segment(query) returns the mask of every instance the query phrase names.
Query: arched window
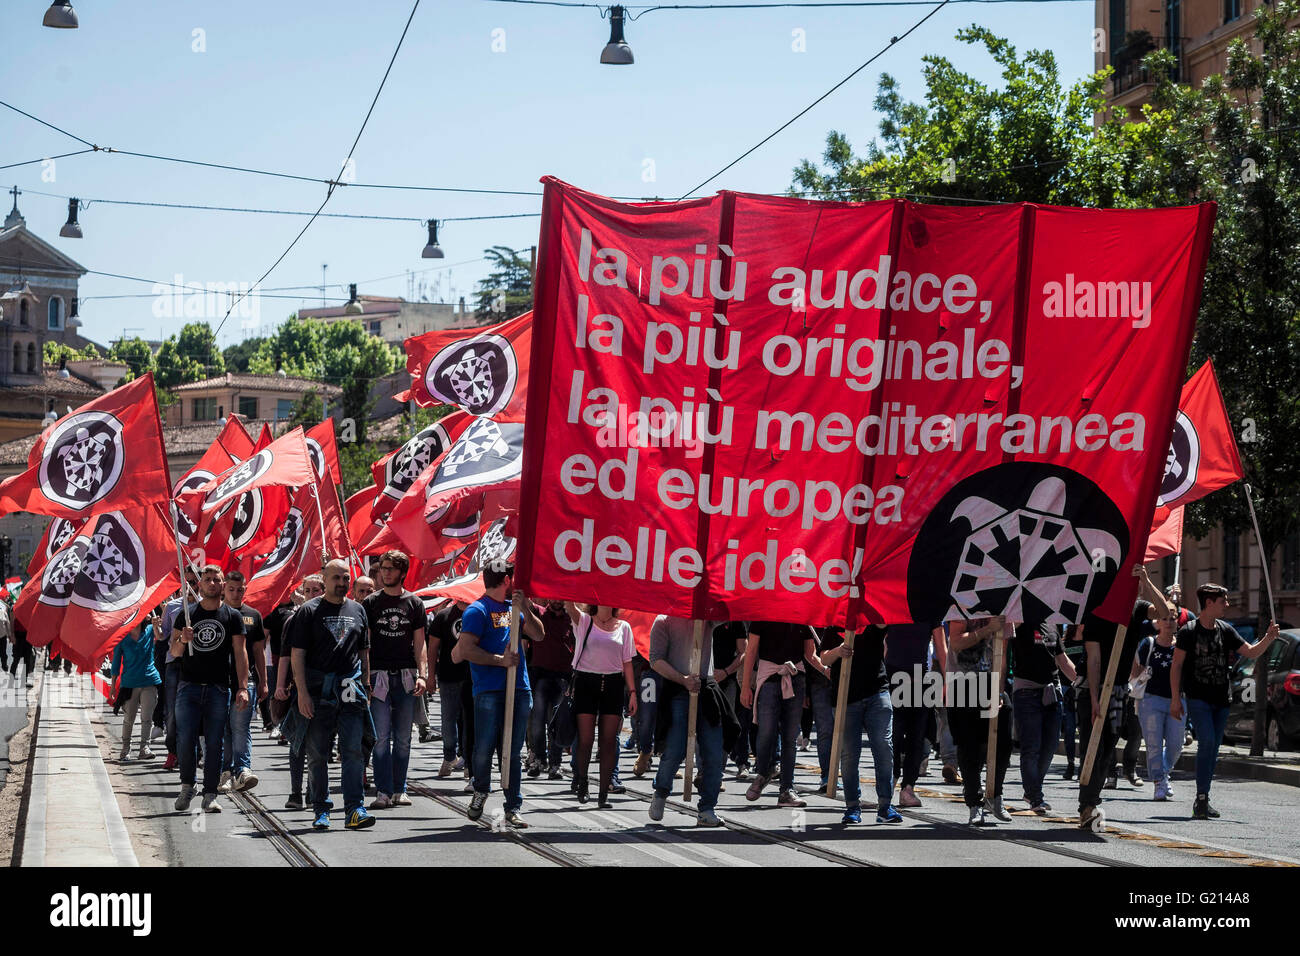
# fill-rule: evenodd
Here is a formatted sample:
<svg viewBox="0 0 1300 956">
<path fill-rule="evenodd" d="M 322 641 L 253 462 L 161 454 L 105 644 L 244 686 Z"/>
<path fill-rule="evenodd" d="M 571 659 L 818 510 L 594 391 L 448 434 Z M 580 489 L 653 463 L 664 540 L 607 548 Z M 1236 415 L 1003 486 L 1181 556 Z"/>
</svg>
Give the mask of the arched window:
<svg viewBox="0 0 1300 956">
<path fill-rule="evenodd" d="M 27 348 L 28 366 L 28 372 L 35 375 L 41 371 L 41 366 L 38 362 L 37 351 L 37 347 L 35 343 L 29 343 Z"/>
<path fill-rule="evenodd" d="M 63 320 L 62 299 L 56 296 L 51 296 L 48 302 L 47 310 L 48 316 L 48 329 L 54 331 L 61 331 L 63 328 Z"/>
<path fill-rule="evenodd" d="M 29 326 L 28 310 L 29 312 L 27 299 L 22 299 L 20 302 L 19 311 L 20 325 L 25 326 Z"/>
<path fill-rule="evenodd" d="M 18 374 L 22 373 L 22 344 L 15 342 L 13 348 L 13 373 Z"/>
</svg>

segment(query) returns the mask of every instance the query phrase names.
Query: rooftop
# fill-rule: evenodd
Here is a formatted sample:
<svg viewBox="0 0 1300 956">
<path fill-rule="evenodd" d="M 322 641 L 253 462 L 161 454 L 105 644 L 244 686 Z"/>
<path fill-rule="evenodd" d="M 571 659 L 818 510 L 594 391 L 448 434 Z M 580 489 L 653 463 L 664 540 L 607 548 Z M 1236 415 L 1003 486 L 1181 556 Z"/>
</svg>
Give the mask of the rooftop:
<svg viewBox="0 0 1300 956">
<path fill-rule="evenodd" d="M 337 386 L 309 379 L 290 376 L 227 372 L 223 375 L 175 386 L 168 391 L 180 393 L 226 388 L 272 391 L 300 394 L 313 390 L 322 397 L 334 398 L 340 395 L 342 390 Z"/>
</svg>

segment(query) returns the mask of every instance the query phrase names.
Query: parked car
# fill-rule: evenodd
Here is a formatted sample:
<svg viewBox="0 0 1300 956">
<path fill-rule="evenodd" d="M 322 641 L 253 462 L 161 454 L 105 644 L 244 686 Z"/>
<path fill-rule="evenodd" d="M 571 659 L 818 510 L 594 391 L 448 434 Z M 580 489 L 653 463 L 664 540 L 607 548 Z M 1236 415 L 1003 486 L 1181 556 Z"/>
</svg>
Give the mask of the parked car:
<svg viewBox="0 0 1300 956">
<path fill-rule="evenodd" d="M 1266 731 L 1266 748 L 1270 750 L 1295 749 L 1300 743 L 1300 629 L 1283 630 L 1268 652 L 1269 680 Z M 1254 689 L 1254 661 L 1240 656 L 1234 664 L 1232 675 L 1232 701 L 1228 718 L 1226 737 L 1250 740 L 1253 732 L 1255 704 Z"/>
</svg>

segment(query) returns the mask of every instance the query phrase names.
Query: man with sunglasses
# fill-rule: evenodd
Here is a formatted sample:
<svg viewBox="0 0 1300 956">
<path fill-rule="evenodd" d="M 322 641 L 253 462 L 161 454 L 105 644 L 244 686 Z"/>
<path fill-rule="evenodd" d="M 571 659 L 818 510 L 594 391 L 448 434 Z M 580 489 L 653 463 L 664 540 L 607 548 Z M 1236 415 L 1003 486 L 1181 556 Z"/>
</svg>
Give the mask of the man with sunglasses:
<svg viewBox="0 0 1300 956">
<path fill-rule="evenodd" d="M 376 741 L 373 753 L 376 799 L 369 805 L 372 810 L 411 805 L 406 790 L 412 730 L 417 702 L 424 694 L 428 678 L 425 632 L 426 619 L 422 600 L 402 586 L 410 563 L 407 555 L 397 550 L 389 550 L 382 556 L 379 567 L 381 589 L 369 595 L 362 603 L 369 626 L 371 654 L 371 715 L 375 725 Z"/>
</svg>

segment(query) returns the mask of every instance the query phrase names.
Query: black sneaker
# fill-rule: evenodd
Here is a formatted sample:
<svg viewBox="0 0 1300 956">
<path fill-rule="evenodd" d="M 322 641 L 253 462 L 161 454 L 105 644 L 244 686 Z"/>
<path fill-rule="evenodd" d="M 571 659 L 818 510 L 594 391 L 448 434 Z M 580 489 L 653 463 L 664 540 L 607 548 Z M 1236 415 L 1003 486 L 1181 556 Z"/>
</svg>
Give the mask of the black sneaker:
<svg viewBox="0 0 1300 956">
<path fill-rule="evenodd" d="M 539 762 L 534 761 L 529 767 L 527 771 L 527 776 L 531 778 L 536 778 L 541 775 L 543 768 Z"/>
<path fill-rule="evenodd" d="M 548 780 L 557 780 L 562 779 L 563 775 L 559 767 L 554 765 L 549 768 L 548 775 Z"/>
<path fill-rule="evenodd" d="M 1208 795 L 1198 795 L 1195 800 L 1193 807 L 1193 818 L 1200 820 L 1217 819 L 1222 815 L 1208 803 Z"/>
</svg>

